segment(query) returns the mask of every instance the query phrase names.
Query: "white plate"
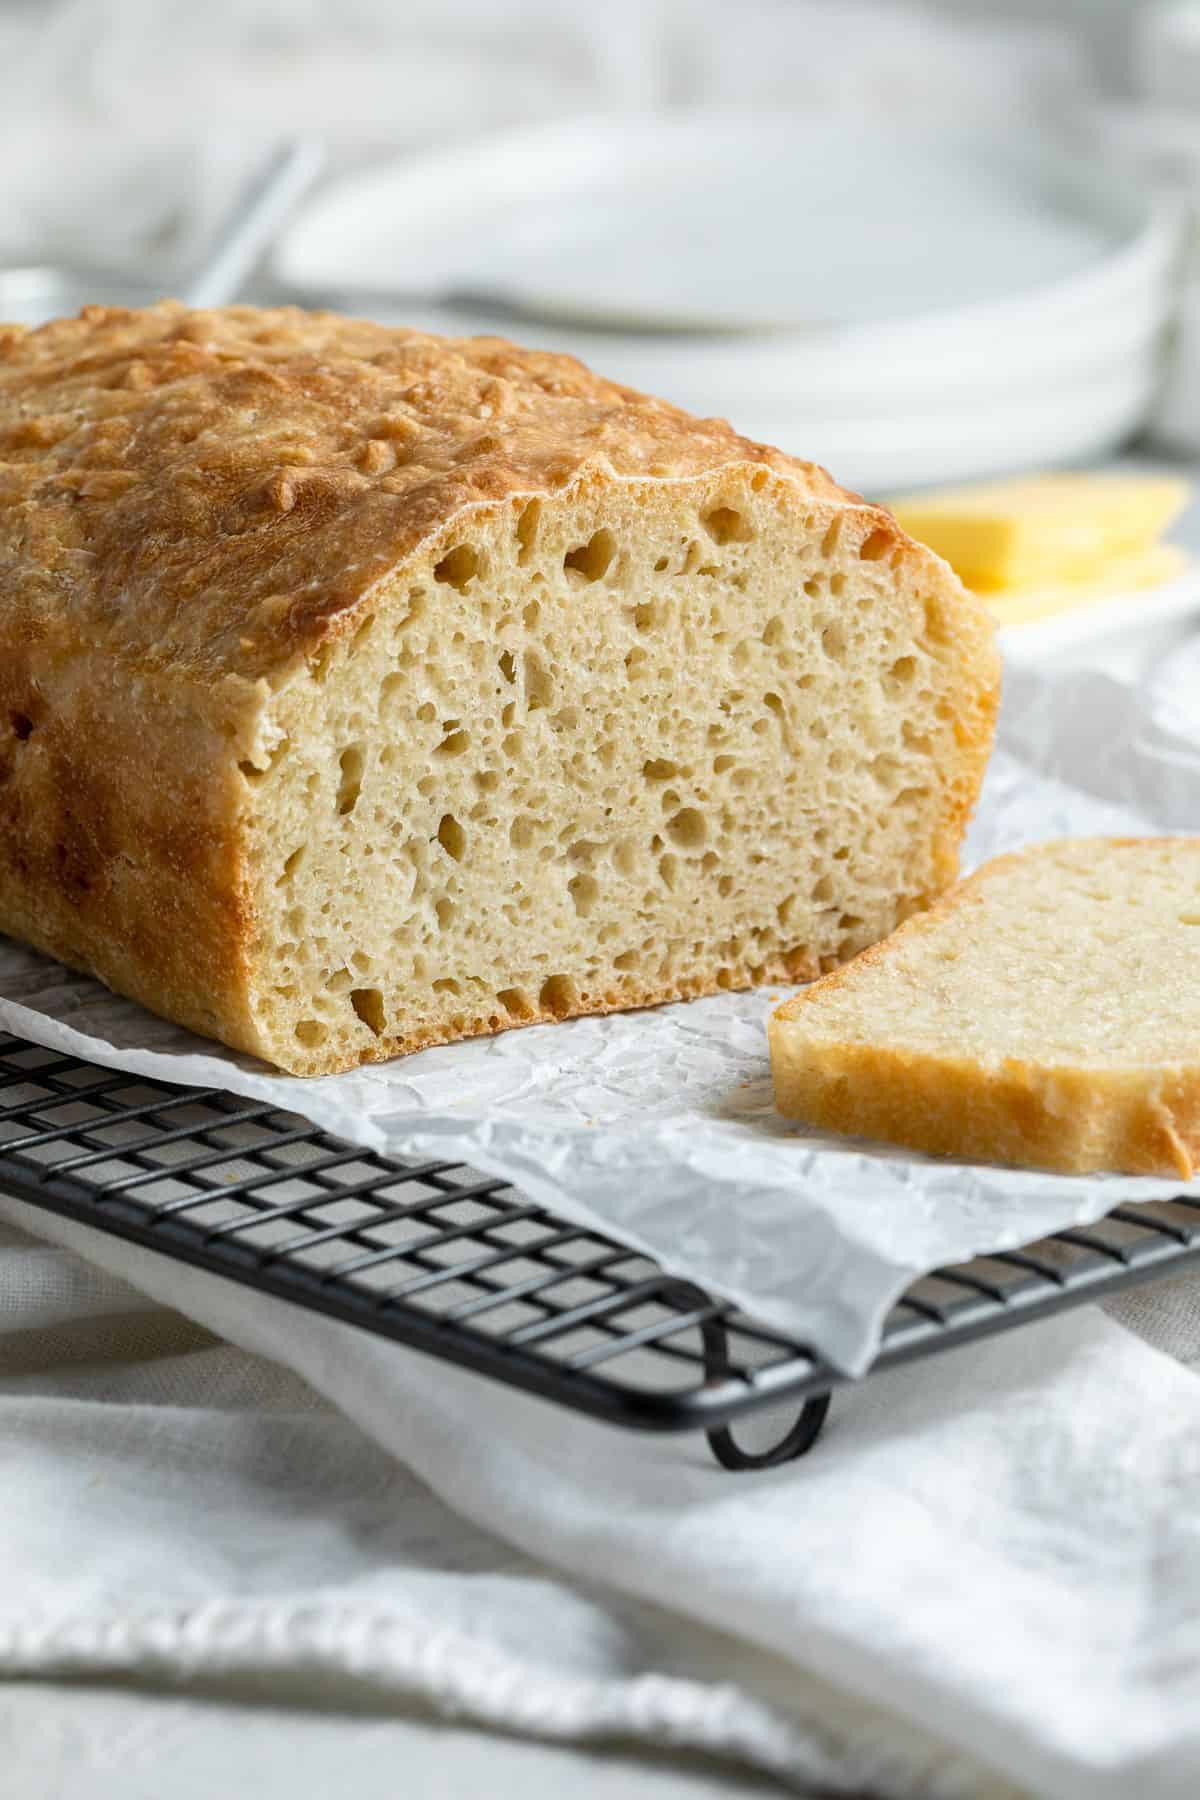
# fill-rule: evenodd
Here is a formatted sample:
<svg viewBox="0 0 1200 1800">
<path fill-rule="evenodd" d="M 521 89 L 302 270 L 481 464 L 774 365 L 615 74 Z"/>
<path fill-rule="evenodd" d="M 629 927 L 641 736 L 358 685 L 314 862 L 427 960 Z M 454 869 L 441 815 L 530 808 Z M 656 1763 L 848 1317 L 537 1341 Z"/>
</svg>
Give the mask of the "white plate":
<svg viewBox="0 0 1200 1800">
<path fill-rule="evenodd" d="M 866 332 L 832 333 L 817 343 L 784 336 L 689 338 L 573 330 L 557 325 L 503 326 L 505 336 L 520 329 L 542 348 L 570 353 L 614 380 L 660 395 L 696 412 L 731 415 L 740 426 L 746 413 L 767 404 L 794 417 L 875 415 L 884 401 L 890 408 L 925 409 L 948 402 L 958 409 L 1004 401 L 1023 388 L 1035 394 L 1104 379 L 1157 352 L 1167 314 L 1167 287 L 1161 280 L 1110 310 L 1097 309 L 1079 317 L 1067 331 L 1056 323 L 1030 328 L 902 349 Z M 482 312 L 386 308 L 377 315 L 448 336 L 496 332 L 498 320 Z"/>
<path fill-rule="evenodd" d="M 1119 444 L 1144 421 L 1152 399 L 1179 224 L 1173 210 L 1124 188 L 1105 171 L 987 137 L 723 112 L 542 127 L 348 176 L 317 197 L 282 237 L 275 263 L 283 282 L 304 288 L 401 291 L 411 298 L 385 315 L 448 334 L 498 331 L 577 355 L 604 373 L 831 467 L 840 480 L 867 490 L 953 480 L 1095 456 Z M 557 315 L 517 327 L 497 315 L 432 309 L 410 297 L 482 288 Z M 762 326 L 800 317 L 808 329 L 705 336 L 599 328 L 634 315 L 660 326 L 720 320 Z"/>
<path fill-rule="evenodd" d="M 1148 644 L 1160 638 L 1165 628 L 1191 620 L 1200 625 L 1200 563 L 1195 564 L 1176 580 L 1160 587 L 1107 597 L 1072 611 L 1003 628 L 998 635 L 1003 654 L 1012 660 L 1038 661 L 1104 646 L 1121 639 Z"/>
<path fill-rule="evenodd" d="M 734 422 L 747 435 L 828 467 L 841 483 L 869 494 L 965 480 L 974 475 L 999 475 L 1086 461 L 1121 446 L 1144 417 L 1157 381 L 1156 363 L 1149 358 L 1140 365 L 1131 364 L 1076 390 L 1032 389 L 1006 397 L 1005 404 L 969 405 L 932 412 L 891 408 L 874 416 L 794 417 L 782 412 L 750 410 L 737 415 Z"/>
<path fill-rule="evenodd" d="M 276 257 L 283 279 L 317 286 L 333 281 L 431 296 L 446 288 L 497 291 L 561 319 L 668 327 L 824 330 L 906 324 L 997 326 L 1049 308 L 1066 315 L 1135 283 L 1154 248 L 1146 203 L 1112 178 L 1028 144 L 946 130 L 924 131 L 725 110 L 543 126 L 353 174 L 321 194 L 284 236 Z"/>
</svg>

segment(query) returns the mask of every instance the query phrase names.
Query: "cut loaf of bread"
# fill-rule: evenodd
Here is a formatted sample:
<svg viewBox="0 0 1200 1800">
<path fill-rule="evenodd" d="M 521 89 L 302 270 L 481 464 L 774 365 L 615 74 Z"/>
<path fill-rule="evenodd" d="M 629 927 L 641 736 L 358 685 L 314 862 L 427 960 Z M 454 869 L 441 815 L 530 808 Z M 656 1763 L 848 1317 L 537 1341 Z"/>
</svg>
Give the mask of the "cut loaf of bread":
<svg viewBox="0 0 1200 1800">
<path fill-rule="evenodd" d="M 572 360 L 485 339 L 454 341 L 294 310 L 192 312 L 168 303 L 141 312 L 89 309 L 77 320 L 0 334 L 0 926 L 182 1023 L 297 1072 L 318 1074 L 475 1033 L 818 973 L 882 935 L 948 885 L 990 745 L 998 677 L 989 619 L 944 563 L 820 470 L 600 379 Z"/>
<path fill-rule="evenodd" d="M 933 1154 L 1074 1172 L 1113 1171 L 1191 1178 L 1200 1148 L 1200 838 L 1069 840 L 998 858 L 961 883 L 929 911 L 780 1007 L 769 1026 L 777 1102 L 782 1112 L 830 1130 L 880 1139 Z"/>
</svg>

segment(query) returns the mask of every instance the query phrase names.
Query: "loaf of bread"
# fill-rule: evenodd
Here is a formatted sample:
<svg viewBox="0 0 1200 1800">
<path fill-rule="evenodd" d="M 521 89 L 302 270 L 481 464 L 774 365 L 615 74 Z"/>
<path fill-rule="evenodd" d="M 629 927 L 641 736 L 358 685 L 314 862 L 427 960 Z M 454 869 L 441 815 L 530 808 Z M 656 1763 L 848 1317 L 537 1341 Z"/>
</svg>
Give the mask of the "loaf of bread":
<svg viewBox="0 0 1200 1800">
<path fill-rule="evenodd" d="M 1109 1171 L 1191 1178 L 1200 1152 L 1200 839 L 1072 840 L 997 859 L 957 886 L 932 909 L 782 1006 L 771 1020 L 770 1039 L 777 1100 L 783 1112 L 831 1130 L 879 1139 L 935 1154 L 1070 1172 Z"/>
<path fill-rule="evenodd" d="M 485 339 L 455 341 L 295 310 L 191 312 L 168 303 L 139 312 L 96 309 L 33 331 L 5 328 L 0 352 L 0 927 L 177 1021 L 298 1073 L 322 1073 L 476 1033 L 819 973 L 882 935 L 948 885 L 990 744 L 998 675 L 987 616 L 942 562 L 818 469 L 597 378 L 573 360 Z"/>
</svg>

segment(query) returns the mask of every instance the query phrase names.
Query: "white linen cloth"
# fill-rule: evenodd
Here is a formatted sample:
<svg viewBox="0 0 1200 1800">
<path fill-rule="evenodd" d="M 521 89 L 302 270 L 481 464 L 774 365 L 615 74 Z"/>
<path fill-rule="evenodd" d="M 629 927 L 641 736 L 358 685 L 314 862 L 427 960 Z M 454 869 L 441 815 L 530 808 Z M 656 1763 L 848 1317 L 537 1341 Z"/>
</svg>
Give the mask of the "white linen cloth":
<svg viewBox="0 0 1200 1800">
<path fill-rule="evenodd" d="M 1200 1387 L 1194 1375 L 1095 1313 L 1074 1315 L 875 1380 L 837 1398 L 827 1435 L 809 1459 L 774 1472 L 728 1476 L 696 1441 L 627 1437 L 287 1306 L 9 1201 L 0 1201 L 0 1676 L 71 1677 L 378 1710 L 419 1700 L 453 1715 L 552 1738 L 619 1739 L 698 1749 L 763 1768 L 792 1789 L 922 1800 L 1009 1800 L 1018 1793 L 1083 1800 L 1185 1800 L 1200 1785 L 1200 1517 Z M 1197 1352 L 1194 1290 L 1177 1289 L 1176 1348 Z M 175 1306 L 249 1355 L 177 1326 L 141 1295 Z M 74 1245 L 86 1264 L 37 1240 Z M 53 1340 L 53 1363 L 27 1348 Z"/>
</svg>

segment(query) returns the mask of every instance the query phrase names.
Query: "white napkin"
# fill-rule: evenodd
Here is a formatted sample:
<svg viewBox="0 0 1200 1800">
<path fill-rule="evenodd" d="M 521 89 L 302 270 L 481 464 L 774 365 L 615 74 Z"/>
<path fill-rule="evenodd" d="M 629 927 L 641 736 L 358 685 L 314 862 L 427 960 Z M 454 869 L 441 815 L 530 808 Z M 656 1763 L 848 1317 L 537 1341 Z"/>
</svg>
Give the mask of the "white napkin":
<svg viewBox="0 0 1200 1800">
<path fill-rule="evenodd" d="M 1055 1800 L 1190 1800 L 1200 1783 L 1200 1526 L 1194 1503 L 1200 1467 L 1200 1387 L 1193 1376 L 1096 1314 L 1074 1315 L 886 1376 L 839 1397 L 826 1436 L 808 1460 L 768 1474 L 728 1476 L 697 1442 L 623 1436 L 273 1300 L 246 1301 L 238 1288 L 8 1200 L 0 1229 L 0 1346 L 0 1515 L 4 1520 L 0 1674 L 91 1677 L 349 1705 L 413 1701 L 527 1733 L 692 1747 L 750 1762 L 801 1788 L 909 1800 L 1000 1800 L 1019 1790 Z M 185 1336 L 129 1289 L 23 1239 L 22 1228 L 65 1244 L 278 1368 Z M 60 1364 L 15 1374 L 28 1318 L 59 1325 Z M 140 1346 L 141 1361 L 106 1364 L 71 1338 L 100 1314 L 109 1340 Z M 341 1410 L 316 1409 L 309 1387 Z"/>
</svg>

